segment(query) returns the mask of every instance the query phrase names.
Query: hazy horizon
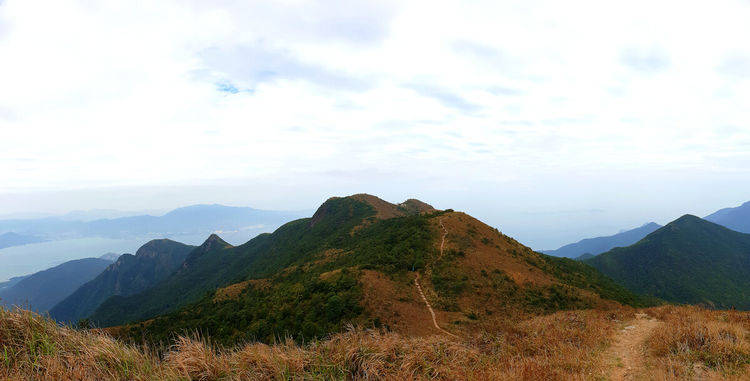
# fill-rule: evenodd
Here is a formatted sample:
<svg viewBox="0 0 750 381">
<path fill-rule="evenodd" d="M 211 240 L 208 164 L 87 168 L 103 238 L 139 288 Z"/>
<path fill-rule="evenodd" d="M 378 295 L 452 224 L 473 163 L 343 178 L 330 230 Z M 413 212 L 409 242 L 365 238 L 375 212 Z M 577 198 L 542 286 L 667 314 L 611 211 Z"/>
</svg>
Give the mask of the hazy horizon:
<svg viewBox="0 0 750 381">
<path fill-rule="evenodd" d="M 724 208 L 738 206 L 747 201 L 717 202 L 696 207 L 672 205 L 673 210 L 664 210 L 661 216 L 634 213 L 627 219 L 614 219 L 607 209 L 569 210 L 542 209 L 538 206 L 522 211 L 516 206 L 511 213 L 503 214 L 500 205 L 508 206 L 507 200 L 496 204 L 479 202 L 470 198 L 462 199 L 463 192 L 442 195 L 452 201 L 438 201 L 415 194 L 405 194 L 393 196 L 396 192 L 385 194 L 353 190 L 349 193 L 331 194 L 308 202 L 315 196 L 310 195 L 306 198 L 294 197 L 287 200 L 276 197 L 259 197 L 255 202 L 243 201 L 242 197 L 230 196 L 228 190 L 219 186 L 211 187 L 167 187 L 163 189 L 140 189 L 140 195 L 131 188 L 25 194 L 12 196 L 0 195 L 0 202 L 14 202 L 18 204 L 20 200 L 42 207 L 42 209 L 27 212 L 30 218 L 53 216 L 63 216 L 71 212 L 83 212 L 107 209 L 114 214 L 118 212 L 125 216 L 145 214 L 159 216 L 177 208 L 200 204 L 218 204 L 237 207 L 249 207 L 262 210 L 305 211 L 311 215 L 318 206 L 329 197 L 345 196 L 357 193 L 370 193 L 394 203 L 401 202 L 409 198 L 417 198 L 440 209 L 452 209 L 464 211 L 501 230 L 537 250 L 555 249 L 563 245 L 587 238 L 610 235 L 637 227 L 650 222 L 655 222 L 664 225 L 685 214 L 691 214 L 702 217 Z M 98 192 L 117 198 L 121 192 L 131 195 L 123 205 L 137 206 L 128 210 L 118 209 L 118 202 L 106 202 L 107 208 L 95 207 L 89 208 L 91 195 Z M 61 199 L 71 201 L 74 209 L 43 208 L 45 204 L 58 206 Z M 211 201 L 208 197 L 215 197 L 217 193 L 224 194 L 223 201 Z M 9 218 L 0 214 L 0 220 Z M 240 188 L 236 185 L 232 190 Z M 105 217 L 116 218 L 121 216 Z"/>
</svg>

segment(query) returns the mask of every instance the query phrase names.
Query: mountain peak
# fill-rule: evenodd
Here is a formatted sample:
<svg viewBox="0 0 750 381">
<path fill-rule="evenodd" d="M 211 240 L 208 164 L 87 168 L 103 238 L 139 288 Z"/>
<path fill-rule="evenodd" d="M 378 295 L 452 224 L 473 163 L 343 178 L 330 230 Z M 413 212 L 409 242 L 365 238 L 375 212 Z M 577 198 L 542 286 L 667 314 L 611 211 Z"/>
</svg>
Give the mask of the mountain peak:
<svg viewBox="0 0 750 381">
<path fill-rule="evenodd" d="M 404 209 L 407 213 L 411 214 L 415 214 L 428 213 L 436 211 L 434 207 L 428 204 L 417 199 L 410 198 L 398 205 L 402 209 Z"/>
<path fill-rule="evenodd" d="M 400 204 L 394 204 L 369 194 L 361 193 L 343 197 L 334 197 L 330 198 L 320 206 L 313 216 L 311 222 L 312 227 L 324 219 L 336 215 L 339 220 L 348 218 L 361 217 L 361 211 L 355 211 L 355 204 L 364 204 L 370 207 L 374 212 L 374 217 L 378 219 L 387 219 L 435 211 L 433 207 L 421 201 L 414 199 L 410 199 Z M 373 214 L 363 216 L 368 217 Z"/>
<path fill-rule="evenodd" d="M 203 251 L 208 251 L 218 249 L 228 248 L 233 246 L 225 241 L 216 234 L 214 233 L 209 236 L 204 243 L 198 247 Z"/>
<path fill-rule="evenodd" d="M 152 257 L 157 255 L 163 247 L 168 246 L 171 244 L 180 244 L 176 242 L 168 239 L 155 239 L 148 242 L 143 245 L 136 251 L 135 255 L 138 257 L 148 256 Z"/>
<path fill-rule="evenodd" d="M 725 290 L 747 290 L 750 285 L 750 263 L 747 259 L 750 251 L 750 235 L 737 232 L 697 216 L 686 214 L 647 236 L 642 240 L 628 247 L 617 248 L 590 259 L 586 262 L 635 292 L 652 296 L 679 303 L 705 303 L 721 307 L 736 306 L 750 309 L 750 298 L 744 292 L 729 292 Z"/>
<path fill-rule="evenodd" d="M 394 204 L 372 195 L 361 193 L 363 194 L 357 194 L 347 197 L 349 198 L 366 203 L 374 208 L 376 212 L 376 217 L 382 219 L 386 219 L 390 218 L 436 211 L 432 206 L 417 199 L 409 199 L 399 204 Z"/>
<path fill-rule="evenodd" d="M 108 260 L 112 262 L 116 262 L 117 260 L 120 256 L 121 255 L 116 253 L 110 252 L 107 253 L 99 257 L 101 259 Z"/>
<path fill-rule="evenodd" d="M 686 214 L 668 224 L 669 225 L 677 225 L 677 226 L 699 222 L 708 222 L 698 217 L 690 214 Z"/>
</svg>

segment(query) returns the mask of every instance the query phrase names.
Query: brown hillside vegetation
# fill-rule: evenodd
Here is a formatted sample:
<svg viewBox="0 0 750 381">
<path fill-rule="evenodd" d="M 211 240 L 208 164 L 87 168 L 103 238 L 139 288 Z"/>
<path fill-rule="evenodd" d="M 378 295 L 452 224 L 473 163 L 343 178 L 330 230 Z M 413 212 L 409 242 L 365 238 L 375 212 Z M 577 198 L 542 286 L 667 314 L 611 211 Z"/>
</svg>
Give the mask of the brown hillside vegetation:
<svg viewBox="0 0 750 381">
<path fill-rule="evenodd" d="M 408 265 L 395 270 L 373 264 L 359 254 L 356 246 L 336 246 L 337 240 L 302 255 L 299 260 L 259 279 L 246 279 L 234 284 L 223 285 L 213 292 L 213 296 L 198 307 L 189 307 L 174 315 L 151 318 L 149 324 L 137 323 L 109 328 L 108 332 L 139 343 L 145 336 L 153 341 L 163 341 L 174 333 L 185 334 L 207 322 L 222 320 L 211 316 L 211 311 L 222 308 L 227 314 L 244 309 L 250 303 L 245 299 L 268 295 L 288 295 L 287 300 L 301 301 L 305 286 L 301 280 L 287 280 L 292 275 L 302 273 L 316 276 L 316 281 L 334 284 L 345 276 L 353 278 L 359 293 L 355 302 L 361 309 L 324 334 L 340 332 L 346 323 L 372 328 L 379 328 L 409 336 L 424 336 L 436 334 L 469 335 L 526 320 L 538 315 L 563 310 L 622 308 L 622 303 L 630 303 L 626 290 L 610 286 L 582 271 L 594 270 L 576 261 L 561 265 L 536 252 L 467 214 L 450 210 L 438 211 L 419 200 L 408 200 L 400 204 L 393 204 L 371 195 L 359 194 L 343 198 L 332 198 L 320 207 L 310 221 L 311 225 L 326 222 L 347 199 L 366 204 L 374 213 L 361 220 L 349 234 L 354 240 L 370 238 L 380 252 L 389 251 L 397 256 L 410 255 L 416 251 L 422 253 L 419 266 Z M 393 250 L 393 235 L 399 228 L 424 237 L 417 249 Z M 227 325 L 223 331 L 240 338 L 244 328 Z M 268 342 L 277 336 L 283 337 L 294 332 L 281 332 L 273 336 L 266 335 L 258 340 Z M 225 345 L 233 344 L 230 339 L 218 340 L 216 333 L 201 329 Z M 564 277 L 571 274 L 578 277 L 579 282 Z M 287 306 L 292 310 L 299 307 L 293 302 Z M 603 296 L 599 293 L 602 289 L 611 293 Z M 240 340 L 257 340 L 257 336 Z M 367 255 L 377 255 L 374 249 Z M 153 340 L 155 331 L 159 340 Z M 401 235 L 398 240 L 409 239 Z M 390 230 L 384 226 L 396 226 Z"/>
<path fill-rule="evenodd" d="M 359 194 L 347 197 L 367 204 L 374 209 L 376 220 L 366 219 L 362 225 L 372 225 L 376 221 L 420 214 L 427 219 L 426 229 L 430 230 L 432 239 L 424 268 L 409 272 L 388 273 L 372 268 L 347 267 L 348 271 L 356 276 L 362 288 L 361 306 L 365 312 L 352 323 L 372 326 L 371 321 L 392 331 L 407 335 L 429 335 L 442 332 L 451 334 L 468 333 L 493 327 L 511 320 L 515 321 L 558 310 L 594 308 L 608 309 L 621 307 L 620 303 L 602 297 L 593 291 L 572 285 L 558 278 L 550 271 L 541 255 L 495 229 L 462 212 L 446 211 L 437 213 L 430 205 L 414 199 L 398 204 L 393 204 L 371 195 Z M 310 256 L 311 260 L 282 270 L 277 274 L 287 274 L 299 268 L 308 273 L 320 272 L 320 279 L 325 280 L 338 273 L 341 269 L 330 270 L 330 264 L 353 254 L 349 251 L 328 247 L 322 252 Z M 214 303 L 242 296 L 248 287 L 259 287 L 254 282 L 244 281 L 215 291 Z M 328 203 L 321 206 L 312 219 L 311 224 L 321 221 L 330 212 Z M 140 337 L 138 326 L 131 326 L 130 332 L 133 336 Z M 272 279 L 264 287 L 275 287 Z M 438 327 L 431 321 L 433 312 Z M 419 286 L 414 282 L 419 277 Z"/>
<path fill-rule="evenodd" d="M 459 212 L 448 212 L 431 220 L 432 229 L 436 232 L 434 244 L 437 257 L 435 261 L 427 266 L 424 276 L 419 281 L 427 302 L 433 308 L 439 326 L 455 332 L 486 328 L 508 320 L 527 317 L 540 311 L 518 299 L 518 295 L 527 289 L 544 293 L 547 287 L 559 287 L 569 293 L 573 303 L 586 307 L 617 308 L 618 303 L 600 298 L 596 294 L 564 285 L 555 277 L 532 264 L 539 261 L 537 253 L 467 214 Z M 414 282 L 416 274 L 401 280 L 373 270 L 365 270 L 361 278 L 365 291 L 364 304 L 370 315 L 376 317 L 391 329 L 403 334 L 414 335 L 434 334 L 442 331 L 433 325 L 428 311 Z M 436 275 L 461 284 L 461 291 L 451 294 L 439 293 L 432 281 Z"/>
<path fill-rule="evenodd" d="M 100 332 L 76 330 L 59 326 L 52 321 L 27 311 L 0 309 L 0 373 L 1 379 L 118 380 L 179 380 L 384 379 L 454 379 L 587 380 L 632 379 L 684 380 L 695 379 L 748 379 L 750 375 L 750 313 L 731 311 L 709 311 L 697 308 L 668 306 L 642 310 L 648 317 L 637 318 L 635 309 L 623 308 L 608 311 L 592 310 L 553 313 L 459 338 L 442 335 L 407 337 L 397 333 L 355 329 L 301 346 L 290 341 L 271 345 L 251 343 L 231 349 L 218 349 L 204 341 L 179 336 L 171 347 L 161 350 L 127 345 Z M 622 348 L 623 331 L 631 330 L 637 319 L 656 319 L 663 325 L 657 330 L 653 330 L 631 346 L 643 359 L 625 373 L 619 370 L 625 365 L 610 357 L 619 353 L 611 348 Z"/>
<path fill-rule="evenodd" d="M 464 213 L 450 211 L 430 219 L 431 229 L 435 232 L 433 245 L 437 254 L 436 259 L 428 264 L 419 282 L 428 302 L 433 308 L 439 325 L 451 331 L 468 331 L 482 327 L 496 325 L 499 321 L 528 316 L 542 311 L 520 299 L 519 295 L 531 290 L 545 296 L 548 289 L 555 287 L 566 293 L 571 303 L 570 308 L 617 308 L 619 303 L 601 298 L 594 293 L 568 286 L 535 264 L 542 262 L 537 253 L 491 227 Z M 383 322 L 391 329 L 404 334 L 415 335 L 439 333 L 430 321 L 430 317 L 414 283 L 416 274 L 400 279 L 372 270 L 364 270 L 361 279 L 365 289 L 364 305 L 371 315 Z M 432 281 L 438 278 L 447 279 L 460 286 L 460 291 L 442 294 Z"/>
</svg>

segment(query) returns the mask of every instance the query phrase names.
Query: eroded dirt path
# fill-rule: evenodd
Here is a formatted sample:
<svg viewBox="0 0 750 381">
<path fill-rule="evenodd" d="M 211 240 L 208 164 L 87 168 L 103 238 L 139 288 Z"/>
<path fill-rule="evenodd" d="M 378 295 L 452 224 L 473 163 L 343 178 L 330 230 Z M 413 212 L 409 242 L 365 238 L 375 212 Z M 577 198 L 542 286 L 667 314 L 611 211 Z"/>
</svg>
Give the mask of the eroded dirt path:
<svg viewBox="0 0 750 381">
<path fill-rule="evenodd" d="M 419 275 L 417 272 L 415 279 L 415 284 L 417 288 L 418 292 L 430 313 L 431 315 L 433 324 L 435 328 L 443 333 L 456 337 L 457 336 L 453 334 L 440 327 L 437 322 L 436 315 L 434 311 L 426 297 L 419 282 Z"/>
<path fill-rule="evenodd" d="M 444 250 L 445 241 L 448 234 L 448 231 L 441 220 L 439 220 L 439 223 L 441 227 L 444 231 L 442 237 L 438 259 L 439 260 L 442 258 Z"/>
<path fill-rule="evenodd" d="M 647 376 L 647 372 L 645 368 L 645 341 L 651 334 L 656 329 L 663 323 L 650 317 L 643 313 L 637 313 L 635 319 L 628 323 L 615 337 L 612 345 L 604 354 L 604 359 L 609 362 L 610 368 L 609 379 L 614 381 L 627 380 L 636 380 Z"/>
<path fill-rule="evenodd" d="M 415 284 L 419 294 L 425 304 L 431 315 L 432 321 L 435 328 L 441 332 L 454 337 L 458 337 L 451 333 L 440 327 L 437 322 L 436 315 L 428 300 L 427 299 L 419 282 L 419 273 L 415 273 Z M 445 243 L 446 236 L 449 234 L 443 223 L 440 219 L 440 225 L 444 231 L 442 238 L 438 260 L 442 257 Z"/>
</svg>

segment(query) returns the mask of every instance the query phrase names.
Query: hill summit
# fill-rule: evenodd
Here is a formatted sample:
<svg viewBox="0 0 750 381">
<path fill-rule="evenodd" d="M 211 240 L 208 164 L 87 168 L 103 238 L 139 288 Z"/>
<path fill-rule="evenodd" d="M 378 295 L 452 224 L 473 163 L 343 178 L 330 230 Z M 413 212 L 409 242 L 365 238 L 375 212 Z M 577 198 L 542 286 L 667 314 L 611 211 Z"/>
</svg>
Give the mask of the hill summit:
<svg viewBox="0 0 750 381">
<path fill-rule="evenodd" d="M 653 232 L 637 243 L 628 247 L 615 249 L 585 261 L 624 285 L 633 291 L 661 298 L 669 301 L 695 304 L 699 303 L 715 307 L 750 309 L 750 235 L 737 232 L 692 215 L 685 215 Z"/>
<path fill-rule="evenodd" d="M 217 234 L 213 233 L 196 249 L 198 250 L 206 252 L 215 250 L 219 249 L 223 249 L 232 247 L 232 245 L 228 243 L 221 238 Z"/>
<path fill-rule="evenodd" d="M 398 204 L 393 204 L 372 195 L 363 193 L 345 197 L 332 197 L 322 204 L 316 211 L 311 220 L 311 225 L 315 225 L 319 221 L 329 216 L 332 210 L 341 206 L 342 202 L 355 201 L 360 204 L 364 204 L 370 207 L 375 213 L 372 217 L 378 219 L 387 219 L 397 217 L 403 217 L 408 215 L 412 215 L 435 212 L 436 211 L 431 205 L 415 199 L 409 199 L 402 203 Z M 356 207 L 357 203 L 349 205 Z"/>
</svg>

